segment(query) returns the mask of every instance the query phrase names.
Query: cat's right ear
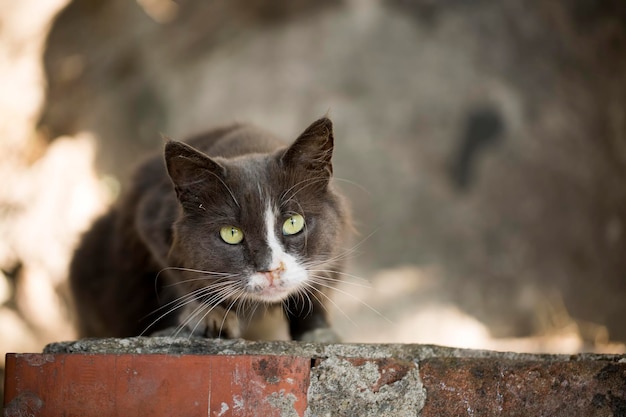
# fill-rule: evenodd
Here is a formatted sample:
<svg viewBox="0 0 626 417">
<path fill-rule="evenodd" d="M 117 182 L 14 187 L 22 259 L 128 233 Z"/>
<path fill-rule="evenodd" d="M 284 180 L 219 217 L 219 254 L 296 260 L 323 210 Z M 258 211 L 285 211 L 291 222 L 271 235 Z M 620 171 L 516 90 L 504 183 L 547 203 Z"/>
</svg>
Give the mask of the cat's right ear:
<svg viewBox="0 0 626 417">
<path fill-rule="evenodd" d="M 298 170 L 303 170 L 325 179 L 328 181 L 332 175 L 333 169 L 331 160 L 334 146 L 333 130 L 332 123 L 328 118 L 324 117 L 312 123 L 282 155 L 281 160 L 285 166 Z"/>
<path fill-rule="evenodd" d="M 206 187 L 207 182 L 218 180 L 225 175 L 225 168 L 205 154 L 184 143 L 176 141 L 167 141 L 164 154 L 167 170 L 170 177 L 175 186 L 176 192 L 179 198 L 183 198 L 187 194 L 196 195 L 195 191 L 201 187 Z"/>
</svg>

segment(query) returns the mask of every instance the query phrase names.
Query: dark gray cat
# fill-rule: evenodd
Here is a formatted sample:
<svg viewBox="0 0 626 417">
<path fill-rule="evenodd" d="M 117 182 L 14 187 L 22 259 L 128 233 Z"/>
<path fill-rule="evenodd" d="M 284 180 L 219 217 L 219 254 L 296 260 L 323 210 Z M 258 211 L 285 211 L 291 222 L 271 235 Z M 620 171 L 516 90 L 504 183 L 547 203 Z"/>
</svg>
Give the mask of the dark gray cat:
<svg viewBox="0 0 626 417">
<path fill-rule="evenodd" d="M 252 127 L 237 125 L 215 130 L 184 143 L 170 140 L 165 147 L 165 159 L 156 156 L 140 166 L 127 192 L 109 212 L 97 221 L 85 236 L 76 252 L 71 267 L 70 280 L 76 306 L 80 336 L 125 337 L 174 328 L 185 333 L 210 337 L 239 337 L 254 312 L 272 308 L 284 308 L 292 339 L 306 339 L 319 332 L 331 335 L 325 304 L 329 290 L 340 278 L 344 254 L 342 249 L 351 229 L 348 212 L 342 198 L 331 185 L 333 140 L 332 123 L 326 117 L 311 124 L 290 147 L 270 135 Z"/>
</svg>

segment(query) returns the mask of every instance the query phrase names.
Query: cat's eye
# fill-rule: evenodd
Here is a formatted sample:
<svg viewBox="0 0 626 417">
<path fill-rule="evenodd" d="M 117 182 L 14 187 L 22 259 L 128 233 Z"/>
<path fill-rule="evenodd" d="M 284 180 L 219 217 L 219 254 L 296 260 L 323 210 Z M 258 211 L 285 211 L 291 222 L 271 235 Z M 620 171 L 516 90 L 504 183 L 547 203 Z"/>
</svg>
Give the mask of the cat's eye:
<svg viewBox="0 0 626 417">
<path fill-rule="evenodd" d="M 298 233 L 304 228 L 305 222 L 303 216 L 299 214 L 294 214 L 284 221 L 282 229 L 283 235 L 293 235 Z"/>
<path fill-rule="evenodd" d="M 223 226 L 220 231 L 220 236 L 224 242 L 233 245 L 239 244 L 243 239 L 244 235 L 241 229 L 233 226 Z"/>
</svg>

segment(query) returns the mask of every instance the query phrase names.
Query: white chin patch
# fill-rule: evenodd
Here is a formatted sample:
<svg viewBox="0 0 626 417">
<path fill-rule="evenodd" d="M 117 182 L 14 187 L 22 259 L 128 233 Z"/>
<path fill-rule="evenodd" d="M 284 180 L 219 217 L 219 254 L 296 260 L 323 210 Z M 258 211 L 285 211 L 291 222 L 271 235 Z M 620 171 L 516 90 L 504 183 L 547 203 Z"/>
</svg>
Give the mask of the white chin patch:
<svg viewBox="0 0 626 417">
<path fill-rule="evenodd" d="M 274 211 L 269 207 L 265 211 L 266 238 L 271 254 L 271 261 L 268 272 L 257 272 L 251 275 L 246 286 L 247 294 L 247 298 L 265 302 L 279 302 L 285 299 L 289 295 L 301 288 L 306 280 L 308 275 L 306 270 L 299 264 L 295 257 L 285 251 L 275 233 L 275 218 Z"/>
</svg>

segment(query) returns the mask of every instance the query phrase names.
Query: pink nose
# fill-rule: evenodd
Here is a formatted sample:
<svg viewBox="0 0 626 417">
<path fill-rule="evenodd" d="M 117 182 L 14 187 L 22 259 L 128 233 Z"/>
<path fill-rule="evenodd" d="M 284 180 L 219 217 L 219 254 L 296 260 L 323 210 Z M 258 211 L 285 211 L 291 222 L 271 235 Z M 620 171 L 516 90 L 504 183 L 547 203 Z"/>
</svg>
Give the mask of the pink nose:
<svg viewBox="0 0 626 417">
<path fill-rule="evenodd" d="M 270 284 L 271 285 L 273 285 L 274 281 L 274 280 L 278 280 L 280 279 L 282 274 L 285 269 L 284 263 L 280 261 L 279 267 L 273 270 L 269 271 L 262 272 L 262 274 L 266 277 Z"/>
<path fill-rule="evenodd" d="M 273 285 L 275 279 L 279 279 L 280 277 L 276 270 L 272 270 L 274 271 L 263 272 L 263 274 L 267 279 L 268 280 L 270 285 Z"/>
</svg>

